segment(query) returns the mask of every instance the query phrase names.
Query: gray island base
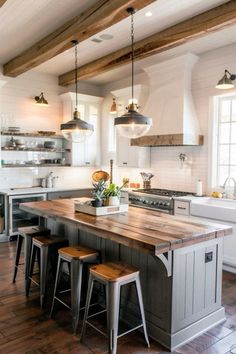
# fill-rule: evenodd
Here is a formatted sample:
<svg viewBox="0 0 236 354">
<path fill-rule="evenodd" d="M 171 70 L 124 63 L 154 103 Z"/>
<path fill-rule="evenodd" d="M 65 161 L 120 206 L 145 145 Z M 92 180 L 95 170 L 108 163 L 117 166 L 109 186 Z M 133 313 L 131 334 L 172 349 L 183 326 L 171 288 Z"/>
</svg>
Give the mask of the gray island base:
<svg viewBox="0 0 236 354">
<path fill-rule="evenodd" d="M 212 327 L 225 320 L 225 311 L 221 304 L 222 282 L 222 249 L 223 237 L 231 233 L 231 228 L 223 225 L 209 224 L 181 220 L 173 216 L 131 207 L 128 213 L 97 217 L 80 213 L 74 213 L 73 200 L 62 200 L 58 201 L 46 201 L 21 204 L 22 209 L 45 218 L 48 226 L 54 234 L 63 234 L 68 238 L 71 245 L 79 244 L 101 250 L 102 261 L 121 260 L 140 269 L 141 280 L 146 318 L 149 336 L 163 345 L 171 351 Z M 131 287 L 122 292 L 120 314 L 123 320 L 136 325 L 140 319 L 135 293 L 135 289 Z"/>
</svg>

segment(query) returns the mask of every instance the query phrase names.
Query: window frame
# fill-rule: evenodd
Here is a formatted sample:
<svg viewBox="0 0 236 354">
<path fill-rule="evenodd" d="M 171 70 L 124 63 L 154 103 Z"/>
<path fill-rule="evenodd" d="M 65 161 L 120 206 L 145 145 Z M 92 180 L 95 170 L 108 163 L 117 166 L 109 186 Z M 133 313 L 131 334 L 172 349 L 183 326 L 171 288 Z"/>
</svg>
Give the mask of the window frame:
<svg viewBox="0 0 236 354">
<path fill-rule="evenodd" d="M 211 132 L 209 135 L 210 147 L 209 151 L 210 151 L 211 162 L 210 169 L 210 188 L 214 187 L 218 188 L 223 186 L 219 182 L 219 174 L 220 166 L 224 166 L 228 167 L 228 176 L 235 177 L 235 176 L 230 175 L 230 170 L 231 166 L 236 166 L 236 164 L 231 164 L 231 158 L 230 160 L 231 152 L 231 146 L 234 145 L 236 146 L 236 142 L 234 143 L 231 142 L 232 127 L 232 123 L 236 124 L 236 120 L 232 121 L 232 101 L 236 99 L 236 93 L 232 94 L 217 96 L 213 97 L 213 112 L 209 115 L 212 117 L 210 126 L 209 127 Z M 222 106 L 222 102 L 227 100 L 231 100 L 230 107 L 230 118 L 229 122 L 225 122 L 226 124 L 230 124 L 229 137 L 229 143 L 220 143 L 220 134 L 221 122 L 220 122 Z M 229 157 L 228 164 L 220 164 L 220 146 L 229 145 Z"/>
</svg>

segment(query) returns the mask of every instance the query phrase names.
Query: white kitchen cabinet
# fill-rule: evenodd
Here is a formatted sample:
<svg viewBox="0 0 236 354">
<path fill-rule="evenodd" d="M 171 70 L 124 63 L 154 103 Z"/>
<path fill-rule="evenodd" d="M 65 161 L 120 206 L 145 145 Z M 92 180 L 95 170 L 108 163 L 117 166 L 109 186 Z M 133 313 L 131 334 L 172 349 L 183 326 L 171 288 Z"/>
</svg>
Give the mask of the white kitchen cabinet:
<svg viewBox="0 0 236 354">
<path fill-rule="evenodd" d="M 85 120 L 90 123 L 94 126 L 94 131 L 91 136 L 86 138 L 84 142 L 76 143 L 71 143 L 71 166 L 95 166 L 99 164 L 100 160 L 100 113 L 102 98 L 100 97 L 79 94 L 78 97 L 79 104 L 78 107 L 82 120 Z M 75 93 L 68 93 L 61 95 L 63 102 L 63 122 L 71 120 L 73 116 L 73 112 L 75 107 Z"/>
<path fill-rule="evenodd" d="M 223 238 L 223 269 L 231 272 L 236 273 L 236 251 L 235 253 L 236 247 L 236 222 L 234 223 L 228 221 L 224 221 L 220 220 L 201 217 L 191 215 L 190 218 L 196 221 L 201 221 L 205 223 L 207 222 L 221 224 L 228 225 L 232 227 L 234 232 L 230 235 Z"/>
<path fill-rule="evenodd" d="M 117 136 L 117 166 L 122 167 L 146 168 L 150 168 L 151 155 L 150 154 L 150 148 L 146 147 L 142 147 L 130 146 L 130 139 L 119 136 Z"/>
<path fill-rule="evenodd" d="M 144 147 L 132 146 L 130 145 L 131 139 L 125 138 L 116 133 L 116 165 L 120 167 L 145 168 L 150 168 L 151 160 L 151 152 L 150 147 Z M 128 102 L 130 98 L 131 91 L 131 87 L 127 87 L 119 90 L 112 91 L 112 95 L 116 97 L 117 107 L 117 115 L 121 116 L 125 113 Z M 144 91 L 145 88 L 141 85 L 135 85 L 134 89 L 135 93 L 135 97 L 138 101 L 142 108 L 142 99 L 145 95 Z M 114 122 L 111 118 L 109 122 L 110 126 L 109 133 L 111 138 L 107 140 L 110 141 L 110 145 L 109 150 L 114 149 L 114 145 L 112 140 L 114 140 Z"/>
</svg>

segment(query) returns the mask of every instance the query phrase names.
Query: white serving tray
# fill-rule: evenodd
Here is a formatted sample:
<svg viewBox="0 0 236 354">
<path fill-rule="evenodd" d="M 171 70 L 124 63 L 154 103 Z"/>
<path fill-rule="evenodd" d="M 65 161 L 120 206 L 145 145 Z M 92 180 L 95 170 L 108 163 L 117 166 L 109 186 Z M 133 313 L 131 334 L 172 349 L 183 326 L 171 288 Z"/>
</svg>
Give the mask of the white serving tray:
<svg viewBox="0 0 236 354">
<path fill-rule="evenodd" d="M 85 202 L 92 199 L 88 198 L 79 198 L 74 201 L 75 212 L 80 212 L 92 215 L 98 216 L 102 216 L 106 215 L 120 213 L 129 211 L 128 210 L 128 204 L 121 204 L 118 206 L 110 206 L 94 207 L 90 205 L 86 204 L 82 204 Z"/>
</svg>

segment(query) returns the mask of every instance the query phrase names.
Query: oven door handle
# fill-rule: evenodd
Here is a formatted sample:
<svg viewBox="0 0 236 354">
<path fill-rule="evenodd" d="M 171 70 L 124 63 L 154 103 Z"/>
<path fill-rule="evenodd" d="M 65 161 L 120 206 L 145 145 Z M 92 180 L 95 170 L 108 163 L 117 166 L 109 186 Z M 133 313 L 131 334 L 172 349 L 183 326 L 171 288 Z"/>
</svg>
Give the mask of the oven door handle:
<svg viewBox="0 0 236 354">
<path fill-rule="evenodd" d="M 140 205 L 138 205 L 130 203 L 129 205 L 136 207 L 150 210 L 154 211 L 158 211 L 166 214 L 172 214 L 172 210 L 170 209 L 167 210 L 167 209 L 154 208 Z"/>
<path fill-rule="evenodd" d="M 9 226 L 8 224 L 9 230 L 9 234 L 10 236 L 13 230 L 12 217 L 12 211 L 13 213 L 12 206 L 12 202 L 9 201 L 8 216 L 9 214 Z"/>
</svg>

